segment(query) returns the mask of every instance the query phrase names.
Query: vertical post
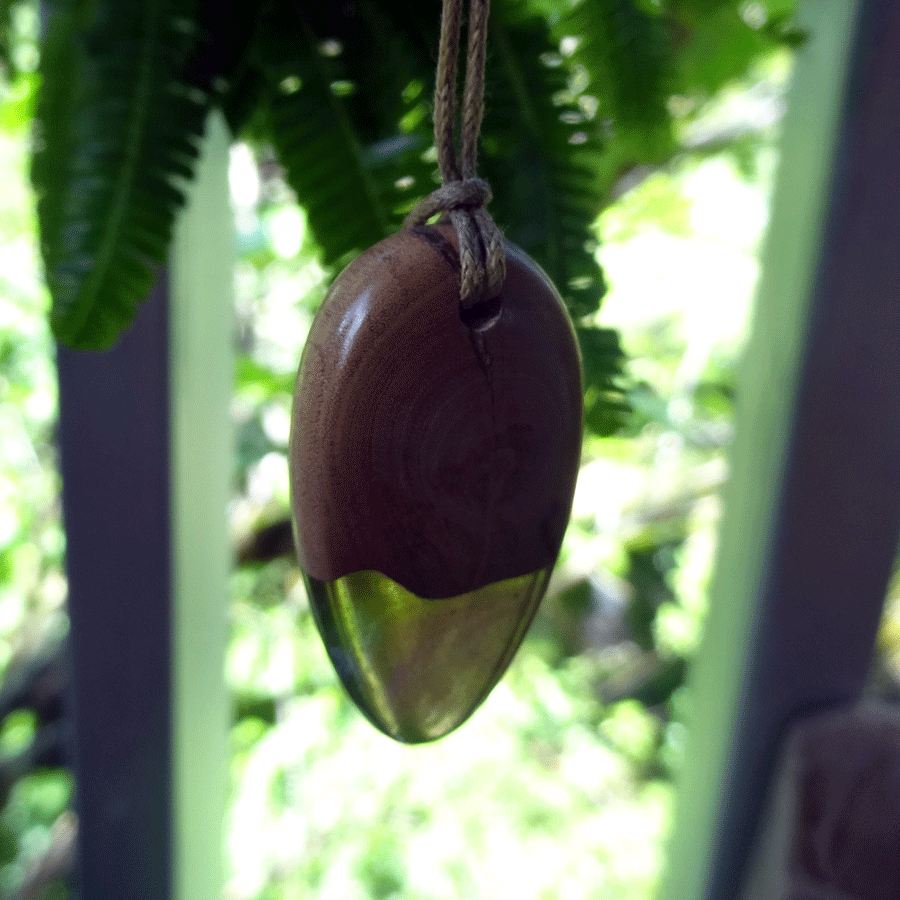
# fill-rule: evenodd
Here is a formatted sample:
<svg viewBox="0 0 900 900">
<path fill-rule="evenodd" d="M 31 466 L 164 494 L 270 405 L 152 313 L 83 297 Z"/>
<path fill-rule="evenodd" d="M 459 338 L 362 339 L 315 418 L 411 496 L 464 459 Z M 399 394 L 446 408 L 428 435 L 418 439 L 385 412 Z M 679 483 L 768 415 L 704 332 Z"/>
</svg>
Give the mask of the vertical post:
<svg viewBox="0 0 900 900">
<path fill-rule="evenodd" d="M 76 784 L 75 803 L 79 819 L 77 887 L 81 898 L 171 899 L 170 632 L 171 559 L 170 555 L 167 282 L 163 278 L 145 302 L 135 324 L 112 350 L 95 353 L 58 349 L 60 423 L 59 432 L 67 563 L 70 661 L 69 699 L 74 730 L 71 746 Z"/>
<path fill-rule="evenodd" d="M 900 7 L 888 0 L 813 0 L 802 5 L 800 23 L 811 35 L 798 57 L 783 138 L 783 151 L 754 324 L 742 373 L 732 470 L 704 644 L 693 674 L 692 718 L 669 865 L 661 896 L 669 900 L 715 900 L 739 896 L 778 748 L 789 726 L 811 712 L 855 701 L 865 682 L 900 528 L 900 240 L 900 146 L 896 139 L 900 95 L 895 63 L 900 53 Z"/>
<path fill-rule="evenodd" d="M 226 783 L 228 706 L 224 676 L 231 549 L 226 512 L 231 493 L 232 449 L 230 410 L 233 381 L 233 282 L 235 247 L 228 178 L 230 136 L 222 114 L 214 112 L 209 120 L 203 152 L 187 206 L 177 223 L 170 260 L 172 302 L 170 312 L 171 474 L 173 522 L 173 678 L 174 900 L 221 900 L 223 876 L 222 854 Z"/>
<path fill-rule="evenodd" d="M 233 244 L 227 182 L 228 134 L 220 114 L 211 118 L 198 171 L 176 231 L 170 268 L 143 305 L 136 322 L 113 349 L 97 353 L 58 348 L 61 461 L 69 591 L 72 740 L 79 832 L 78 889 L 81 897 L 132 900 L 220 900 L 222 891 L 222 824 L 225 804 L 227 707 L 224 674 L 229 547 L 226 514 L 231 465 L 229 411 L 232 377 L 232 300 Z"/>
</svg>

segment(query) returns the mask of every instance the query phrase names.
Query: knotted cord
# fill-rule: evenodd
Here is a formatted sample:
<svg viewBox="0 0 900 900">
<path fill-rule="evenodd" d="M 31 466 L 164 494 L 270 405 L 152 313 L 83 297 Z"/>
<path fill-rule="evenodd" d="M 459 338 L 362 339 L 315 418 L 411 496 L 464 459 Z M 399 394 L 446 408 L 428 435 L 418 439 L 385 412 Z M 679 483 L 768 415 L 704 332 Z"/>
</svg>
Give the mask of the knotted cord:
<svg viewBox="0 0 900 900">
<path fill-rule="evenodd" d="M 502 234 L 484 206 L 492 198 L 489 184 L 476 176 L 477 144 L 484 108 L 485 62 L 489 0 L 469 0 L 468 45 L 461 117 L 459 157 L 456 153 L 456 82 L 463 0 L 444 0 L 434 99 L 434 133 L 442 185 L 416 205 L 406 218 L 405 227 L 410 228 L 423 223 L 439 212 L 446 212 L 458 235 L 460 264 L 460 302 L 465 309 L 482 300 L 491 299 L 499 294 L 505 277 L 505 257 Z"/>
</svg>

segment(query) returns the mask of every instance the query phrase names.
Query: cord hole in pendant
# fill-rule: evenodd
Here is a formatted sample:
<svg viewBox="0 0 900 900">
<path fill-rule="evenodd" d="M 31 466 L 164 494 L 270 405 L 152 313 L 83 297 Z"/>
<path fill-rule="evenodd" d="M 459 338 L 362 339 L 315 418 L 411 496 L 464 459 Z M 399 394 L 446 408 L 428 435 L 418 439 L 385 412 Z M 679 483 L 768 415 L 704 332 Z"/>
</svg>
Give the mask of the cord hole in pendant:
<svg viewBox="0 0 900 900">
<path fill-rule="evenodd" d="M 498 295 L 492 298 L 479 301 L 469 307 L 460 306 L 459 311 L 461 321 L 470 329 L 479 332 L 487 331 L 499 320 L 502 310 L 502 295 Z"/>
</svg>

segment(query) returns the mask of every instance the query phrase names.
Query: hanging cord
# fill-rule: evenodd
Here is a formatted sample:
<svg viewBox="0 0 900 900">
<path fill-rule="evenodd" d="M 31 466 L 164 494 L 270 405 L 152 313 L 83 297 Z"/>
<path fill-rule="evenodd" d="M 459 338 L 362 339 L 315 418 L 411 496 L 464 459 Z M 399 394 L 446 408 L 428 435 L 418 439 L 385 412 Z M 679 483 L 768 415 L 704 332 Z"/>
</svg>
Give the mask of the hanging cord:
<svg viewBox="0 0 900 900">
<path fill-rule="evenodd" d="M 416 205 L 403 223 L 407 229 L 422 224 L 438 212 L 447 213 L 458 235 L 460 263 L 460 303 L 466 309 L 480 301 L 494 298 L 500 293 L 505 277 L 505 255 L 502 235 L 484 205 L 492 198 L 489 184 L 476 176 L 477 143 L 484 107 L 485 63 L 489 0 L 470 0 L 467 57 L 461 119 L 460 147 L 458 161 L 455 147 L 457 66 L 461 22 L 462 0 L 444 0 L 434 100 L 434 130 L 442 185 Z"/>
</svg>

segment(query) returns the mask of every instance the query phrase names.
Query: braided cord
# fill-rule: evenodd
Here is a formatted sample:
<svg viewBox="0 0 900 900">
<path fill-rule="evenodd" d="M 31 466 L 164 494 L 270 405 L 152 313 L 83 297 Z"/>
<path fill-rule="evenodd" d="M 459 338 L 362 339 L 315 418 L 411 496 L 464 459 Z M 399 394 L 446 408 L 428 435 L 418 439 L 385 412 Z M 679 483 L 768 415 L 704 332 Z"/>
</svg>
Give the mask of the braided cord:
<svg viewBox="0 0 900 900">
<path fill-rule="evenodd" d="M 476 175 L 477 145 L 484 107 L 485 67 L 489 0 L 470 0 L 467 55 L 461 117 L 459 157 L 456 153 L 456 87 L 463 0 L 444 0 L 434 99 L 434 133 L 442 185 L 416 205 L 406 218 L 405 227 L 410 228 L 423 223 L 439 212 L 447 213 L 457 233 L 460 259 L 460 303 L 465 308 L 499 295 L 505 278 L 505 256 L 502 234 L 485 207 L 491 197 L 490 186 Z"/>
</svg>

